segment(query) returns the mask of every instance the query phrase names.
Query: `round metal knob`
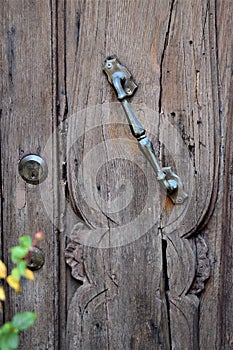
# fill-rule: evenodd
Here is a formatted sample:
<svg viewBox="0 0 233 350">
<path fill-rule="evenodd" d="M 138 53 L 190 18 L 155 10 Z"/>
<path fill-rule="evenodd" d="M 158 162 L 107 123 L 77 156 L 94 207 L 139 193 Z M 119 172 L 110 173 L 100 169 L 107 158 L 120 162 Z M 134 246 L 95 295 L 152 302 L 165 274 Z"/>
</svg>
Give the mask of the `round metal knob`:
<svg viewBox="0 0 233 350">
<path fill-rule="evenodd" d="M 34 271 L 40 269 L 44 264 L 44 254 L 41 249 L 37 247 L 33 247 L 33 249 L 30 256 L 30 260 L 27 266 L 28 266 L 28 268 Z"/>
<path fill-rule="evenodd" d="M 35 185 L 36 185 L 42 182 L 46 179 L 48 172 L 48 167 L 44 159 L 37 155 L 27 155 L 20 160 L 18 168 L 20 176 L 28 183 Z"/>
</svg>

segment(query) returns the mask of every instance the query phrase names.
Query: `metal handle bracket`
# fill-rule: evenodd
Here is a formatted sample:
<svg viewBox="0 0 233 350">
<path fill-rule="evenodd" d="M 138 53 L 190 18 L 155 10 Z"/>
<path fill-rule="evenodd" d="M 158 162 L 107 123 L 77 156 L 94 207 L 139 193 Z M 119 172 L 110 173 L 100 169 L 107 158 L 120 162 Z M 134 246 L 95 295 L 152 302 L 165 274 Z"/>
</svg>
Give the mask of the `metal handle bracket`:
<svg viewBox="0 0 233 350">
<path fill-rule="evenodd" d="M 175 174 L 170 167 L 162 168 L 159 163 L 156 157 L 152 142 L 146 135 L 146 131 L 141 123 L 136 116 L 131 106 L 126 98 L 133 95 L 137 87 L 136 83 L 134 82 L 131 74 L 126 67 L 122 66 L 116 57 L 109 57 L 105 60 L 105 64 L 103 69 L 107 76 L 110 83 L 116 91 L 118 100 L 120 101 L 128 119 L 132 134 L 138 140 L 140 149 L 150 163 L 157 174 L 157 178 L 164 188 L 171 200 L 175 204 L 182 204 L 189 195 L 183 190 L 183 185 L 178 175 Z"/>
</svg>

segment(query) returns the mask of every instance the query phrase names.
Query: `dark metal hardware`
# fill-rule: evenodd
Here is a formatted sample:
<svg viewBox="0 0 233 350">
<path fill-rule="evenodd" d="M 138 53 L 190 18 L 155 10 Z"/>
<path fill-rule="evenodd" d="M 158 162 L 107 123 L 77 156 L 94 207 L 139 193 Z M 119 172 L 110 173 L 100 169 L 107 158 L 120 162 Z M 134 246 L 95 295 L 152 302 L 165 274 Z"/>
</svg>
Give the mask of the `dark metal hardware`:
<svg viewBox="0 0 233 350">
<path fill-rule="evenodd" d="M 46 179 L 48 172 L 48 167 L 44 159 L 37 155 L 32 154 L 24 157 L 20 160 L 18 168 L 20 176 L 28 183 L 35 185 L 36 185 L 42 182 Z"/>
<path fill-rule="evenodd" d="M 30 260 L 28 264 L 28 268 L 34 271 L 40 269 L 44 264 L 44 254 L 41 249 L 37 247 L 33 247 L 33 248 L 32 252 L 28 253 L 30 254 Z"/>
<path fill-rule="evenodd" d="M 162 184 L 168 195 L 174 204 L 182 204 L 188 196 L 188 195 L 183 189 L 182 183 L 179 177 L 172 171 L 171 167 L 161 167 L 156 157 L 152 142 L 146 135 L 146 131 L 141 123 L 136 116 L 130 104 L 126 99 L 127 97 L 132 96 L 137 88 L 137 86 L 133 80 L 132 76 L 126 67 L 122 66 L 116 57 L 110 57 L 105 60 L 105 65 L 103 69 L 107 76 L 110 83 L 114 88 L 121 103 L 127 117 L 133 136 L 138 140 L 140 149 L 150 163 L 157 174 L 157 178 L 161 184 Z"/>
</svg>

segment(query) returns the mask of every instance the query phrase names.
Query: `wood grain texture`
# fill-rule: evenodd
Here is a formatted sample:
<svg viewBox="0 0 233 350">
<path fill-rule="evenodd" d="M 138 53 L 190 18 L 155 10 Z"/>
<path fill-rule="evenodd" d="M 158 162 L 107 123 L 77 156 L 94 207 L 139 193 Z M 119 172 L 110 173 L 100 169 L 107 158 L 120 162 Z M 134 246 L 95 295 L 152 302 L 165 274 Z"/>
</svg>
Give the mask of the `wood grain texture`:
<svg viewBox="0 0 233 350">
<path fill-rule="evenodd" d="M 85 282 L 74 295 L 68 312 L 67 335 L 67 349 L 131 349 L 154 349 L 169 348 L 169 339 L 167 311 L 163 277 L 162 243 L 160 232 L 154 223 L 158 222 L 158 213 L 153 203 L 159 203 L 160 195 L 153 171 L 141 154 L 125 120 L 121 106 L 107 103 L 116 101 L 114 92 L 110 89 L 102 70 L 105 57 L 115 53 L 131 70 L 140 86 L 140 93 L 135 96 L 134 103 L 143 103 L 158 111 L 160 69 L 159 68 L 170 8 L 169 2 L 150 2 L 146 3 L 129 1 L 123 2 L 79 1 L 67 3 L 67 67 L 67 97 L 70 116 L 76 112 L 75 119 L 68 131 L 68 155 L 67 159 L 68 175 L 68 185 L 73 206 L 87 224 L 73 230 L 67 253 L 68 261 L 72 264 L 74 276 Z M 158 113 L 154 120 L 153 138 L 156 139 L 159 118 Z M 135 110 L 145 119 L 143 108 L 139 105 Z M 72 257 L 71 252 L 76 243 L 77 250 Z M 138 220 L 144 209 L 144 217 Z M 144 225 L 150 228 L 144 231 Z M 124 241 L 128 234 L 129 240 Z"/>
<path fill-rule="evenodd" d="M 179 131 L 183 143 L 172 140 L 174 149 L 172 156 L 176 151 L 180 155 L 175 164 L 184 178 L 188 181 L 187 185 L 189 189 L 189 203 L 184 215 L 180 222 L 171 215 L 167 224 L 165 215 L 164 234 L 167 241 L 168 273 L 169 282 L 168 293 L 170 309 L 172 349 L 200 349 L 199 335 L 200 327 L 199 323 L 200 297 L 199 293 L 193 294 L 192 286 L 197 277 L 198 271 L 197 246 L 194 238 L 207 223 L 215 205 L 218 187 L 216 181 L 218 174 L 220 135 L 217 131 L 219 129 L 217 76 L 216 63 L 216 30 L 214 14 L 215 10 L 215 3 L 210 1 L 188 2 L 178 2 L 174 1 L 172 9 L 170 26 L 167 35 L 167 41 L 164 50 L 161 102 L 161 108 L 164 114 Z M 188 151 L 193 166 L 186 165 L 188 157 L 183 154 L 185 147 Z M 162 132 L 160 138 L 165 145 L 169 143 L 167 134 Z M 169 154 L 165 151 L 164 159 L 169 159 Z M 174 225 L 169 225 L 170 219 L 174 220 Z M 175 211 L 176 218 L 178 218 L 177 212 Z M 209 344 L 206 348 L 212 348 Z M 203 235 L 205 239 L 205 230 Z"/>
<path fill-rule="evenodd" d="M 229 258 L 232 256 L 232 161 L 232 130 L 233 125 L 232 120 L 232 54 L 233 44 L 232 35 L 228 36 L 229 26 L 232 26 L 232 17 L 231 15 L 233 8 L 232 2 L 228 1 L 223 5 L 220 0 L 216 2 L 216 31 L 218 54 L 217 58 L 218 76 L 219 100 L 220 103 L 219 114 L 221 125 L 219 132 L 221 136 L 221 149 L 220 157 L 221 163 L 220 167 L 221 171 L 219 180 L 220 186 L 218 204 L 215 209 L 214 214 L 210 223 L 210 229 L 209 236 L 212 234 L 215 239 L 210 242 L 213 244 L 213 278 L 212 285 L 219 286 L 217 298 L 218 302 L 214 303 L 214 299 L 210 293 L 207 294 L 208 302 L 203 311 L 203 319 L 206 320 L 209 309 L 213 308 L 214 313 L 217 307 L 217 321 L 214 325 L 214 329 L 216 336 L 216 348 L 231 349 L 233 344 L 232 303 L 232 259 Z M 202 341 L 205 345 L 206 341 L 203 336 Z"/>
<path fill-rule="evenodd" d="M 45 253 L 45 265 L 37 274 L 34 284 L 24 282 L 24 295 L 16 296 L 10 293 L 11 303 L 6 306 L 4 316 L 7 321 L 17 311 L 26 309 L 33 310 L 38 314 L 37 325 L 21 336 L 20 350 L 36 349 L 89 350 L 95 349 L 180 350 L 232 349 L 233 340 L 232 303 L 232 114 L 233 110 L 232 97 L 232 5 L 231 0 L 178 1 L 174 0 L 71 0 L 33 1 L 5 1 L 2 7 L 1 35 L 2 43 L 1 71 L 2 75 L 1 136 L 1 250 L 4 260 L 8 260 L 8 248 L 16 243 L 21 234 L 44 230 L 47 236 L 41 248 Z M 105 58 L 114 54 L 130 70 L 139 87 L 130 102 L 152 141 L 157 155 L 163 166 L 171 166 L 181 178 L 190 198 L 181 206 L 173 206 L 160 187 L 152 170 L 131 134 L 124 112 L 102 70 Z M 49 176 L 43 184 L 36 186 L 26 185 L 17 173 L 18 160 L 27 153 L 42 154 L 49 163 Z"/>
<path fill-rule="evenodd" d="M 10 320 L 17 311 L 35 311 L 38 317 L 35 326 L 26 332 L 22 333 L 19 349 L 27 350 L 32 349 L 58 349 L 58 321 L 57 298 L 58 284 L 57 273 L 58 269 L 56 235 L 53 225 L 53 218 L 48 217 L 40 197 L 40 187 L 27 184 L 21 179 L 18 173 L 18 162 L 25 154 L 41 154 L 47 140 L 53 129 L 53 78 L 52 73 L 53 69 L 51 40 L 52 36 L 51 17 L 52 9 L 49 1 L 26 1 L 5 1 L 1 6 L 1 36 L 2 40 L 1 71 L 2 80 L 1 129 L 2 209 L 3 256 L 2 257 L 8 264 L 9 270 L 12 266 L 9 262 L 9 248 L 17 244 L 20 236 L 24 234 L 32 235 L 39 230 L 45 232 L 45 242 L 40 243 L 45 256 L 45 264 L 43 268 L 35 273 L 35 282 L 23 281 L 23 294 L 15 295 L 13 291 L 9 291 L 4 314 L 5 321 Z M 48 161 L 53 160 L 53 150 L 51 148 Z"/>
<path fill-rule="evenodd" d="M 67 8 L 67 15 L 76 13 L 76 27 L 69 22 L 67 29 L 67 63 L 67 89 L 69 110 L 71 114 L 89 106 L 96 106 L 91 109 L 76 114 L 76 118 L 68 132 L 68 183 L 73 206 L 86 224 L 76 226 L 77 230 L 73 230 L 67 252 L 67 261 L 72 267 L 73 275 L 85 284 L 77 292 L 72 301 L 68 319 L 68 345 L 70 349 L 77 348 L 140 348 L 142 341 L 144 348 L 156 348 L 197 349 L 199 345 L 199 297 L 191 289 L 197 278 L 196 271 L 198 265 L 196 239 L 187 239 L 206 223 L 206 218 L 211 214 L 216 195 L 215 178 L 218 167 L 218 139 L 215 131 L 219 125 L 214 102 L 217 97 L 217 89 L 211 87 L 216 79 L 216 71 L 212 69 L 214 52 L 210 47 L 215 44 L 213 35 L 214 23 L 209 20 L 209 3 L 152 2 L 101 2 L 73 2 Z M 138 104 L 135 108 L 137 114 L 151 135 L 164 165 L 173 165 L 189 190 L 189 198 L 185 205 L 173 207 L 160 191 L 146 161 L 142 157 L 125 125 L 120 127 L 117 123 L 123 123 L 121 106 L 104 106 L 105 101 L 115 101 L 113 93 L 104 79 L 100 66 L 109 54 L 116 54 L 134 75 L 139 87 L 133 102 Z M 164 338 L 152 339 L 144 336 L 147 328 L 146 318 L 140 325 L 141 317 L 136 306 L 139 301 L 139 292 L 144 294 L 143 302 L 145 307 L 149 303 L 155 314 L 164 316 L 155 320 L 152 312 L 150 317 L 160 332 L 165 329 Z M 160 222 L 156 220 L 156 212 L 147 214 L 147 221 L 152 221 L 151 229 L 140 235 L 141 230 L 145 223 L 140 216 L 139 204 L 148 205 L 143 187 L 152 180 L 156 183 L 148 189 L 154 198 L 152 207 L 161 202 Z M 103 201 L 112 201 L 120 195 L 119 184 L 128 189 L 128 178 L 135 194 L 127 211 L 111 212 L 108 206 L 102 207 Z M 137 215 L 140 224 L 134 226 L 136 241 L 119 248 L 114 248 L 116 231 L 124 232 L 124 223 L 132 222 Z M 152 257 L 154 288 L 159 304 L 145 294 L 148 288 L 151 271 L 144 259 L 144 253 Z M 101 319 L 101 332 L 94 337 L 91 332 L 94 319 Z M 113 269 L 117 287 L 117 294 L 109 284 L 108 277 Z M 89 305 L 90 301 L 98 304 L 84 317 L 83 304 Z M 125 304 L 130 305 L 129 296 L 134 298 L 134 310 L 125 310 Z M 130 262 L 132 246 L 137 265 L 137 271 Z M 138 164 L 145 172 L 145 181 L 133 164 Z M 138 319 L 138 329 L 130 327 L 133 319 Z M 110 251 L 95 249 L 107 247 L 109 243 L 113 245 Z M 97 235 L 98 227 L 106 228 L 103 234 Z M 73 323 L 80 324 L 80 328 L 72 331 Z M 93 237 L 99 237 L 98 244 L 93 243 Z M 127 136 L 131 145 L 122 142 Z M 115 142 L 113 138 L 122 138 L 120 143 Z M 120 322 L 124 309 L 124 323 Z M 79 312 L 72 314 L 75 306 Z M 122 343 L 122 335 L 127 333 Z M 161 283 L 162 275 L 166 281 Z M 102 108 L 96 105 L 102 102 Z M 170 325 L 170 331 L 164 324 Z"/>
</svg>

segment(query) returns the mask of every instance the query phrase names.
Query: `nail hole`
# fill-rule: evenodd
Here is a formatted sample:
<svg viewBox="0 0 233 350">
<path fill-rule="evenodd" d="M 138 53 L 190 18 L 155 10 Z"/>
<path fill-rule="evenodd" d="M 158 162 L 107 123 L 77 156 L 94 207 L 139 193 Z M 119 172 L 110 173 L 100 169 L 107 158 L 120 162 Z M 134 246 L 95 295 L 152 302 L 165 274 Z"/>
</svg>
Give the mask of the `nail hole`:
<svg viewBox="0 0 233 350">
<path fill-rule="evenodd" d="M 174 117 L 176 116 L 175 112 L 171 112 L 170 114 L 173 118 Z"/>
<path fill-rule="evenodd" d="M 101 323 L 96 323 L 95 326 L 97 330 L 101 331 L 102 330 L 102 326 Z"/>
</svg>

